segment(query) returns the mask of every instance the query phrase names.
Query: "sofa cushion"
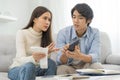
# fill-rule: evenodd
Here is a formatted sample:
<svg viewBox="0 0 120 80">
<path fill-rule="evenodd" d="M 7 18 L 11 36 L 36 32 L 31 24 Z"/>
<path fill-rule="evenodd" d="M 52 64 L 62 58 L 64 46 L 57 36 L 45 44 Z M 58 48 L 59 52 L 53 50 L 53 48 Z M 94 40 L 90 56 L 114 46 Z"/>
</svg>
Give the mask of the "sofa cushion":
<svg viewBox="0 0 120 80">
<path fill-rule="evenodd" d="M 103 68 L 106 69 L 115 70 L 119 70 L 120 72 L 120 65 L 108 64 L 102 64 Z"/>
<path fill-rule="evenodd" d="M 0 80 L 11 80 L 8 78 L 8 74 L 4 72 L 0 72 Z"/>
<path fill-rule="evenodd" d="M 109 55 L 106 59 L 106 63 L 109 64 L 113 64 L 120 65 L 120 55 L 114 54 Z"/>
<path fill-rule="evenodd" d="M 11 64 L 14 56 L 15 56 L 16 51 L 15 48 L 16 50 L 15 45 L 15 35 L 0 35 L 1 39 L 0 37 L 0 71 L 8 71 L 8 68 Z"/>
<path fill-rule="evenodd" d="M 101 63 L 105 63 L 106 59 L 108 55 L 112 54 L 111 47 L 111 42 L 109 36 L 108 37 L 107 33 L 103 32 L 100 32 L 100 36 L 101 46 L 101 56 L 100 57 Z"/>
</svg>

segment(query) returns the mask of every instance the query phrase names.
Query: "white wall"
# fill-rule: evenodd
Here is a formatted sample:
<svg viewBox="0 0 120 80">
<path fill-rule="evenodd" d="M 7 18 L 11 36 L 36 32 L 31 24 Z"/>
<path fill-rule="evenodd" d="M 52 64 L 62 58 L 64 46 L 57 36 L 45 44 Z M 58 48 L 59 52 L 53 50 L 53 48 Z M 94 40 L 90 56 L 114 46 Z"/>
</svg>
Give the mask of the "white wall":
<svg viewBox="0 0 120 80">
<path fill-rule="evenodd" d="M 62 27 L 63 29 L 63 27 L 66 22 L 65 20 L 68 18 L 63 18 L 65 14 L 66 11 L 64 9 L 65 5 L 64 4 L 64 0 L 60 0 L 58 4 L 58 1 L 56 0 L 0 0 L 0 11 L 3 15 L 5 12 L 9 12 L 11 16 L 15 17 L 16 19 L 17 17 L 17 21 L 10 22 L 6 23 L 0 22 L 0 34 L 14 34 L 16 33 L 18 29 L 20 29 L 25 26 L 26 26 L 26 25 L 28 22 L 32 12 L 35 7 L 40 6 L 44 6 L 51 10 L 53 14 L 53 32 L 57 33 Z"/>
<path fill-rule="evenodd" d="M 39 4 L 40 3 L 42 2 L 43 6 L 46 6 L 47 7 L 52 11 L 53 15 L 53 28 L 54 26 L 53 32 L 56 33 L 61 29 L 64 28 L 64 27 L 72 24 L 71 15 L 71 10 L 73 7 L 74 6 L 78 3 L 86 3 L 93 9 L 94 15 L 93 22 L 92 20 L 91 26 L 94 27 L 98 28 L 101 31 L 103 31 L 107 33 L 110 37 L 112 44 L 112 49 L 113 53 L 117 53 L 116 54 L 120 53 L 119 48 L 120 50 L 120 27 L 119 29 L 120 25 L 119 23 L 120 19 L 120 0 L 58 0 L 60 1 L 56 0 L 38 0 Z M 48 1 L 50 2 L 47 2 Z"/>
<path fill-rule="evenodd" d="M 18 21 L 8 22 L 0 22 L 0 34 L 15 34 L 17 30 L 25 26 L 28 21 L 31 11 L 30 7 L 29 9 L 30 5 L 30 0 L 0 0 L 0 12 L 3 14 L 8 13 L 12 16 L 18 19 L 16 20 Z"/>
<path fill-rule="evenodd" d="M 92 8 L 94 12 L 95 16 L 93 20 L 91 25 L 92 27 L 96 27 L 102 31 L 104 31 L 108 33 L 112 42 L 112 49 L 114 53 L 120 53 L 119 48 L 120 50 L 120 23 L 119 25 L 120 17 L 120 0 L 109 0 L 109 3 L 108 0 L 98 0 L 100 1 L 93 0 L 95 1 L 87 0 L 52 0 L 0 0 L 0 11 L 2 14 L 5 13 L 9 12 L 11 15 L 12 16 L 17 18 L 19 20 L 12 22 L 4 23 L 0 22 L 0 34 L 16 34 L 17 30 L 22 28 L 26 26 L 28 22 L 32 12 L 35 7 L 40 6 L 44 6 L 51 10 L 53 14 L 53 33 L 57 33 L 60 29 L 64 28 L 64 27 L 72 24 L 71 15 L 71 10 L 74 5 L 78 3 L 83 2 L 88 3 Z"/>
</svg>

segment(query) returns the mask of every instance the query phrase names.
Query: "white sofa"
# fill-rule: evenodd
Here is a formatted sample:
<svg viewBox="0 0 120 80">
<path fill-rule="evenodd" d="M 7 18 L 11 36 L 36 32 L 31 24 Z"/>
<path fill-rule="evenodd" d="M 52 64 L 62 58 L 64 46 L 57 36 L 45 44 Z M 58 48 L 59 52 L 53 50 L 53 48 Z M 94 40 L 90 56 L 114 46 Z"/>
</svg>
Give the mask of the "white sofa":
<svg viewBox="0 0 120 80">
<path fill-rule="evenodd" d="M 0 35 L 0 80 L 10 80 L 7 78 L 7 74 L 8 68 L 12 62 L 12 61 L 15 56 L 16 51 L 15 44 L 15 35 Z M 111 43 L 109 37 L 105 32 L 101 32 L 101 46 L 102 48 L 101 51 L 102 49 L 101 53 L 102 57 L 101 55 L 101 63 L 103 64 L 104 68 L 109 69 L 111 69 L 120 70 L 120 55 L 116 55 L 112 54 L 111 47 Z M 52 54 L 51 58 L 56 61 L 56 53 L 52 53 Z M 54 38 L 55 41 L 56 36 L 53 36 Z"/>
</svg>

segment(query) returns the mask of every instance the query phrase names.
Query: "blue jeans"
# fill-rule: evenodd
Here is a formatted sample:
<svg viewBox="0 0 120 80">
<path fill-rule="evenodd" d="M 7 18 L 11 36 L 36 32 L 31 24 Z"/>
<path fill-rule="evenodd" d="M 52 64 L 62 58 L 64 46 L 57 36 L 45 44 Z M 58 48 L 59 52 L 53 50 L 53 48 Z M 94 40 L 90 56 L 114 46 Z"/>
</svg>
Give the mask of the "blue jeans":
<svg viewBox="0 0 120 80">
<path fill-rule="evenodd" d="M 15 67 L 9 70 L 8 74 L 8 78 L 12 80 L 35 80 L 35 77 L 38 76 L 53 75 L 57 74 L 56 73 L 56 67 L 57 69 L 55 62 L 53 60 L 49 59 L 48 60 L 48 69 L 42 69 L 38 66 L 37 68 L 32 62 L 29 62 L 19 67 Z"/>
</svg>

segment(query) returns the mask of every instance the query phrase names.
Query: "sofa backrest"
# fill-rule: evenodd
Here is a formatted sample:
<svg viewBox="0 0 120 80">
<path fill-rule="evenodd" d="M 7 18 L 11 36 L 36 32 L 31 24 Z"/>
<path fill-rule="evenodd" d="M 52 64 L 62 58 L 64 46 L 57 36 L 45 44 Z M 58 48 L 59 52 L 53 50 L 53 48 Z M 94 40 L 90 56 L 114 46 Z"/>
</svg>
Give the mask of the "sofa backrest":
<svg viewBox="0 0 120 80">
<path fill-rule="evenodd" d="M 8 71 L 8 68 L 11 64 L 13 60 L 13 56 L 14 57 L 16 52 L 15 43 L 15 36 L 13 35 L 0 35 L 0 71 L 5 72 L 3 71 Z"/>
<path fill-rule="evenodd" d="M 106 59 L 108 55 L 112 54 L 111 42 L 109 37 L 107 33 L 105 32 L 100 32 L 100 36 L 101 46 L 101 58 L 100 56 L 101 63 L 106 63 Z"/>
<path fill-rule="evenodd" d="M 0 35 L 0 71 L 8 71 L 8 67 L 12 64 L 13 58 L 14 58 L 16 53 L 15 42 L 15 35 Z M 111 52 L 111 43 L 108 35 L 106 34 L 108 33 L 102 32 L 100 33 L 101 45 L 101 56 L 100 56 L 102 64 L 103 63 L 105 63 L 106 59 L 106 58 L 110 53 L 111 55 L 112 50 Z M 55 61 L 56 61 L 56 57 L 57 53 L 53 53 L 51 56 L 51 58 Z M 56 36 L 58 35 L 54 34 L 53 38 L 54 36 L 54 42 L 56 40 Z"/>
</svg>

